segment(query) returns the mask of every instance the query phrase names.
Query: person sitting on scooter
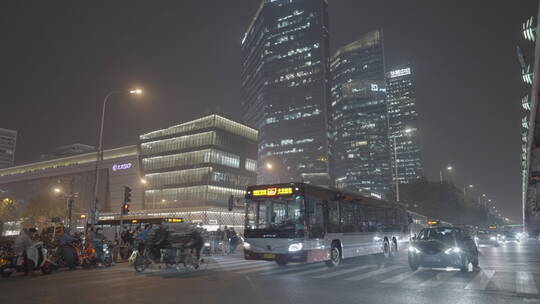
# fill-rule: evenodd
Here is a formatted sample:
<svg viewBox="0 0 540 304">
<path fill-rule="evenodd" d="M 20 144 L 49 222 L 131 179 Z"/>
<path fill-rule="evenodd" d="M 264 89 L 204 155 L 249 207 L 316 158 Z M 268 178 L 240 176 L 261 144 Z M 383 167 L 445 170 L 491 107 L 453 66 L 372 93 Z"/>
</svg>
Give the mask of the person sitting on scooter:
<svg viewBox="0 0 540 304">
<path fill-rule="evenodd" d="M 23 262 L 25 266 L 24 271 L 24 275 L 33 274 L 33 265 L 29 261 L 27 257 L 27 250 L 32 244 L 32 237 L 36 230 L 34 227 L 29 229 L 22 229 L 22 230 L 15 240 L 13 247 L 15 254 L 23 258 Z"/>
<path fill-rule="evenodd" d="M 160 250 L 166 248 L 168 245 L 168 238 L 169 234 L 167 230 L 162 224 L 158 224 L 157 228 L 154 231 L 150 241 L 151 241 L 152 246 L 151 253 L 152 251 L 152 256 L 154 260 L 159 261 L 161 254 Z"/>
<path fill-rule="evenodd" d="M 92 240 L 94 248 L 96 252 L 96 258 L 98 262 L 98 265 L 101 265 L 103 261 L 103 245 L 106 240 L 106 238 L 103 234 L 103 229 L 98 227 L 93 235 L 93 239 Z"/>
<path fill-rule="evenodd" d="M 56 254 L 56 258 L 58 259 L 62 258 L 67 267 L 74 271 L 76 264 L 77 254 L 73 246 L 73 245 L 77 240 L 76 238 L 70 235 L 70 228 L 65 228 L 63 233 L 59 239 L 59 245 L 58 250 Z"/>
<path fill-rule="evenodd" d="M 196 253 L 197 260 L 200 260 L 200 253 L 202 249 L 204 246 L 204 240 L 200 232 L 196 229 L 191 233 L 190 239 L 186 246 L 187 249 L 195 249 Z"/>
</svg>

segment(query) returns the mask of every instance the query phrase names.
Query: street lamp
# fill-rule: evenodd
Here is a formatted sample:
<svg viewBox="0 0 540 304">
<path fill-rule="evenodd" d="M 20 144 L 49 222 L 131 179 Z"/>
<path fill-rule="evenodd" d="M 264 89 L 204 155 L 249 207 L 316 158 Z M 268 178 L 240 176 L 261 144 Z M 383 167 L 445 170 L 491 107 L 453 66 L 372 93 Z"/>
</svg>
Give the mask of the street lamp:
<svg viewBox="0 0 540 304">
<path fill-rule="evenodd" d="M 266 165 L 265 165 L 268 170 L 272 170 L 273 168 L 273 167 L 272 163 L 267 162 Z"/>
<path fill-rule="evenodd" d="M 481 205 L 482 205 L 482 199 L 481 201 L 482 197 L 486 197 L 486 194 L 481 194 L 483 195 L 479 195 L 478 200 L 478 204 Z"/>
<path fill-rule="evenodd" d="M 65 224 L 67 228 L 71 228 L 72 220 L 72 214 L 74 199 L 78 197 L 78 193 L 76 193 L 70 192 L 69 194 L 63 193 L 61 188 L 56 187 L 53 189 L 54 193 L 59 194 L 60 197 L 66 200 L 66 213 Z"/>
<path fill-rule="evenodd" d="M 454 169 L 453 166 L 449 165 L 445 168 L 445 170 L 450 172 Z M 443 171 L 441 168 L 440 173 L 440 182 L 442 185 L 443 181 Z"/>
<path fill-rule="evenodd" d="M 143 178 L 140 180 L 141 184 L 146 185 L 147 184 L 147 180 Z"/>
<path fill-rule="evenodd" d="M 93 205 L 90 212 L 90 222 L 93 230 L 96 220 L 97 214 L 98 196 L 99 180 L 99 176 L 98 171 L 100 162 L 103 160 L 103 138 L 104 122 L 106 106 L 107 102 L 112 95 L 130 93 L 128 94 L 140 95 L 144 92 L 140 89 L 136 88 L 129 90 L 118 90 L 109 92 L 105 97 L 103 101 L 99 132 L 97 156 L 96 158 L 95 173 Z"/>
<path fill-rule="evenodd" d="M 467 188 L 474 188 L 474 185 L 470 184 L 468 185 L 467 186 L 463 188 L 464 200 L 466 197 L 466 192 Z"/>
</svg>

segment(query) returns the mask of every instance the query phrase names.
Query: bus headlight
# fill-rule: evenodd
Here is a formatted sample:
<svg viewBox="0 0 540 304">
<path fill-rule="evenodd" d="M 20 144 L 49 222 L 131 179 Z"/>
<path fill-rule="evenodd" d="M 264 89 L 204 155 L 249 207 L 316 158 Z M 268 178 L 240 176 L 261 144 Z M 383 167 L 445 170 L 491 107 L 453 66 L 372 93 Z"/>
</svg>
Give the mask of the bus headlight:
<svg viewBox="0 0 540 304">
<path fill-rule="evenodd" d="M 288 251 L 291 252 L 296 252 L 302 250 L 303 246 L 303 244 L 301 243 L 292 243 L 294 244 L 289 245 Z"/>
<path fill-rule="evenodd" d="M 244 241 L 243 246 L 245 250 L 250 250 L 251 248 L 251 247 L 250 243 L 246 242 L 245 243 Z"/>
<path fill-rule="evenodd" d="M 497 238 L 493 236 L 489 238 L 491 239 L 489 240 L 495 241 L 496 239 Z"/>
</svg>

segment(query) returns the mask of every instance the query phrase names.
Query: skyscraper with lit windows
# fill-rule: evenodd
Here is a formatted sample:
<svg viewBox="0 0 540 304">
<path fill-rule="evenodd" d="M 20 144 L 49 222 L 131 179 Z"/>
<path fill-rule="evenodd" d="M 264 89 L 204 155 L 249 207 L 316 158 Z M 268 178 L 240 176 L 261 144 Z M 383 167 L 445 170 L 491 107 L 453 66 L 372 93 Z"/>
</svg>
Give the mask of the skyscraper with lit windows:
<svg viewBox="0 0 540 304">
<path fill-rule="evenodd" d="M 245 123 L 259 130 L 258 158 L 259 167 L 258 182 L 263 183 L 302 181 L 322 185 L 332 185 L 330 165 L 329 139 L 330 135 L 329 117 L 330 113 L 329 64 L 328 4 L 326 0 L 263 0 L 242 40 L 242 93 L 243 119 Z"/>
<path fill-rule="evenodd" d="M 397 181 L 401 184 L 406 183 L 410 183 L 422 177 L 421 146 L 420 148 L 418 129 L 418 113 L 416 107 L 416 96 L 413 71 L 410 65 L 401 65 L 387 72 L 386 76 L 387 82 L 387 95 L 390 142 L 392 153 L 392 165 L 393 183 Z"/>
<path fill-rule="evenodd" d="M 357 191 L 367 191 L 377 193 L 381 195 L 385 194 L 391 187 L 391 170 L 388 136 L 388 112 L 386 98 L 386 88 L 382 31 L 376 30 L 363 35 L 360 39 L 339 49 L 331 59 L 332 83 L 332 119 L 334 127 L 333 140 L 335 183 L 338 188 L 346 188 Z"/>
<path fill-rule="evenodd" d="M 6 129 L 0 128 L 0 168 L 9 167 L 14 165 L 15 151 L 17 135 L 17 131 Z"/>
</svg>

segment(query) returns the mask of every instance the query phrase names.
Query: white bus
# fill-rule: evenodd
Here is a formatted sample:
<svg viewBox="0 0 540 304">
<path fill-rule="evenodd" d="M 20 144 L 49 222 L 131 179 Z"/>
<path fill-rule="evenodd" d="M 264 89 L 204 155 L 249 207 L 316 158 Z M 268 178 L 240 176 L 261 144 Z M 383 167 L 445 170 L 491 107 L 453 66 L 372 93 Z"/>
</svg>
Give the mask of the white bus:
<svg viewBox="0 0 540 304">
<path fill-rule="evenodd" d="M 325 261 L 329 267 L 338 266 L 343 258 L 382 253 L 388 259 L 397 254 L 398 246 L 403 242 L 408 242 L 411 235 L 412 217 L 402 205 L 387 202 L 360 194 L 329 189 L 302 183 L 290 183 L 286 184 L 248 186 L 246 194 L 246 203 L 244 257 L 249 260 L 269 260 L 283 266 L 290 262 L 308 262 Z"/>
</svg>

